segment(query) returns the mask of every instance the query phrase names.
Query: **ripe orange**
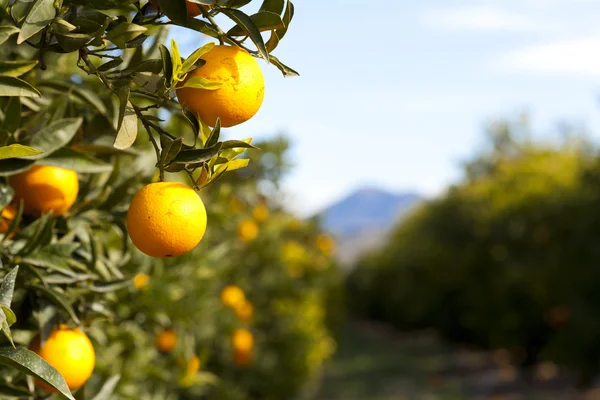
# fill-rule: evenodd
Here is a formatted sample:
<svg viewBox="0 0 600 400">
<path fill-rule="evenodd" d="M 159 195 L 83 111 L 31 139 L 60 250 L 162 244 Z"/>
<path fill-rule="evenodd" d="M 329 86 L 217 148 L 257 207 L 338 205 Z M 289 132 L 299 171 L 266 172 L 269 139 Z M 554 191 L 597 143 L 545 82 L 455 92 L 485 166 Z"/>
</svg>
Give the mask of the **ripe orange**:
<svg viewBox="0 0 600 400">
<path fill-rule="evenodd" d="M 215 90 L 210 90 L 195 88 L 183 88 L 177 89 L 177 96 L 181 104 L 185 104 L 193 113 L 198 114 L 205 123 L 214 128 L 218 116 L 223 127 L 231 127 L 247 121 L 255 115 L 261 107 L 264 97 L 264 78 L 258 62 L 246 51 L 236 46 L 228 46 L 220 45 L 214 47 L 201 57 L 206 63 L 202 66 L 192 71 L 187 75 L 186 80 L 195 77 L 201 77 L 213 82 L 222 82 L 224 86 Z"/>
<path fill-rule="evenodd" d="M 244 293 L 238 286 L 232 285 L 228 285 L 222 289 L 221 294 L 221 300 L 223 304 L 227 307 L 234 309 L 242 305 L 246 301 Z"/>
<path fill-rule="evenodd" d="M 202 14 L 202 10 L 199 8 L 202 7 L 198 4 L 187 1 L 186 5 L 187 9 L 188 17 L 193 18 L 201 14 Z M 154 7 L 158 9 L 158 6 L 156 0 L 150 0 L 150 2 Z"/>
<path fill-rule="evenodd" d="M 162 353 L 168 353 L 174 350 L 176 346 L 177 342 L 177 335 L 172 329 L 168 329 L 162 331 L 158 333 L 155 339 L 155 344 L 157 349 Z"/>
<path fill-rule="evenodd" d="M 235 350 L 244 351 L 248 351 L 252 350 L 254 343 L 254 339 L 252 334 L 249 330 L 241 328 L 243 329 L 237 329 L 233 332 L 232 337 L 232 345 Z"/>
<path fill-rule="evenodd" d="M 134 277 L 133 282 L 136 289 L 140 290 L 145 288 L 148 284 L 150 279 L 149 275 L 148 275 L 144 273 L 139 273 Z"/>
<path fill-rule="evenodd" d="M 185 184 L 172 182 L 159 182 L 147 185 L 137 192 L 133 198 L 127 214 L 127 224 L 129 235 L 137 248 L 149 256 L 162 258 L 179 256 L 193 249 L 201 240 L 205 234 L 207 222 L 206 210 L 202 201 L 196 192 Z"/>
<path fill-rule="evenodd" d="M 195 355 L 188 360 L 187 365 L 186 372 L 186 376 L 191 376 L 196 374 L 199 370 L 201 366 L 201 361 L 199 357 Z"/>
<path fill-rule="evenodd" d="M 34 340 L 30 348 L 62 374 L 70 390 L 74 390 L 82 386 L 91 376 L 95 366 L 95 352 L 92 344 L 86 334 L 78 328 L 72 329 L 65 325 L 60 325 L 53 330 L 42 347 L 40 348 L 39 337 Z M 42 382 L 37 383 L 48 392 L 55 392 L 55 389 Z"/>
<path fill-rule="evenodd" d="M 263 223 L 268 219 L 269 215 L 269 209 L 266 204 L 260 204 L 253 209 L 252 214 L 254 219 L 259 223 Z"/>
<path fill-rule="evenodd" d="M 0 233 L 6 233 L 15 217 L 16 217 L 17 211 L 15 207 L 11 205 L 9 205 L 3 209 L 1 214 L 0 223 Z M 9 237 L 13 236 L 15 232 L 13 232 Z"/>
<path fill-rule="evenodd" d="M 259 232 L 257 224 L 251 219 L 247 219 L 241 221 L 238 226 L 238 235 L 240 239 L 246 242 L 250 242 L 257 238 Z"/>
<path fill-rule="evenodd" d="M 9 178 L 9 182 L 15 191 L 15 196 L 16 200 L 24 199 L 24 212 L 29 215 L 37 217 L 47 212 L 52 211 L 57 215 L 61 215 L 68 211 L 75 202 L 78 194 L 79 186 L 78 178 L 76 172 L 71 170 L 50 166 L 42 166 L 34 165 L 27 171 L 14 175 Z"/>
</svg>

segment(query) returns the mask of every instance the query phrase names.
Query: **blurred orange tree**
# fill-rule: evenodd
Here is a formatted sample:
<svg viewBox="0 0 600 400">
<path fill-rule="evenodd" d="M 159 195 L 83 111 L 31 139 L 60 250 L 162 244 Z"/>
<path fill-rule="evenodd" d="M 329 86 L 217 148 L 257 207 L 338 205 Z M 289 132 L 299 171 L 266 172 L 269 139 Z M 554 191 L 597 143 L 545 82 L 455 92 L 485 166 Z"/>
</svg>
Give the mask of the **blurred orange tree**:
<svg viewBox="0 0 600 400">
<path fill-rule="evenodd" d="M 491 147 L 466 165 L 464 180 L 438 198 L 426 202 L 398 226 L 383 249 L 363 258 L 349 279 L 353 308 L 369 316 L 391 322 L 402 329 L 436 328 L 443 337 L 461 343 L 495 349 L 509 349 L 517 361 L 526 367 L 545 360 L 568 366 L 579 373 L 582 383 L 589 383 L 600 371 L 598 337 L 600 333 L 597 287 L 600 283 L 597 271 L 600 260 L 596 245 L 600 239 L 600 212 L 599 158 L 592 144 L 580 137 L 569 137 L 559 146 L 532 141 L 527 124 L 498 122 L 490 130 Z"/>
<path fill-rule="evenodd" d="M 294 6 L 289 0 L 155 0 L 0 0 L 0 208 L 2 212 L 0 247 L 2 267 L 0 293 L 0 396 L 35 398 L 52 393 L 64 398 L 86 398 L 86 392 L 97 394 L 94 399 L 195 397 L 230 390 L 242 397 L 278 398 L 293 396 L 318 369 L 333 347 L 323 312 L 328 290 L 336 285 L 330 257 L 316 249 L 317 227 L 301 222 L 294 234 L 286 229 L 290 216 L 276 200 L 277 190 L 260 191 L 258 181 L 276 182 L 278 175 L 268 176 L 278 165 L 248 166 L 250 160 L 239 157 L 253 147 L 250 140 L 221 140 L 221 129 L 245 122 L 260 109 L 266 91 L 258 58 L 289 75 L 298 75 L 272 54 L 284 37 L 293 18 Z M 172 24 L 198 35 L 198 42 L 212 40 L 182 59 L 176 41 L 163 45 Z M 307 256 L 292 268 L 282 261 L 282 241 L 289 239 L 304 243 Z M 219 302 L 221 288 L 228 284 L 243 287 L 243 299 L 226 309 Z M 278 155 L 282 164 L 284 145 Z"/>
</svg>

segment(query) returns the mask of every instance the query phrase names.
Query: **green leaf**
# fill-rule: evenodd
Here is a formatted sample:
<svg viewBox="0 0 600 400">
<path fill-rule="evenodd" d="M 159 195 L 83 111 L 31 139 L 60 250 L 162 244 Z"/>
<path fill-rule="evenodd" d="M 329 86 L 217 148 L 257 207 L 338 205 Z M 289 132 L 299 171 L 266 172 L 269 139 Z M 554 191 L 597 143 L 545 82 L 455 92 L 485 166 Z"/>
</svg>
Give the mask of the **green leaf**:
<svg viewBox="0 0 600 400">
<path fill-rule="evenodd" d="M 38 84 L 39 87 L 45 87 L 56 91 L 62 94 L 69 93 L 80 101 L 87 103 L 100 112 L 101 114 L 106 116 L 108 113 L 106 107 L 98 95 L 92 91 L 81 86 L 73 84 L 68 84 L 60 82 L 44 81 Z"/>
<path fill-rule="evenodd" d="M 128 42 L 136 38 L 141 35 L 147 31 L 146 27 L 131 23 L 127 22 L 123 22 L 113 29 L 109 31 L 106 37 L 117 46 L 122 49 L 126 48 Z"/>
<path fill-rule="evenodd" d="M 219 89 L 223 86 L 223 82 L 214 82 L 199 76 L 195 76 L 185 81 L 183 85 L 177 87 L 180 88 L 196 88 L 208 90 L 215 90 Z"/>
<path fill-rule="evenodd" d="M 0 160 L 32 156 L 38 155 L 44 152 L 34 149 L 34 148 L 18 144 L 13 144 L 8 146 L 0 147 Z"/>
<path fill-rule="evenodd" d="M 71 118 L 67 119 L 62 119 L 54 122 L 34 134 L 28 144 L 35 148 L 44 152 L 37 155 L 30 156 L 27 158 L 36 160 L 50 156 L 52 153 L 68 144 L 73 138 L 81 126 L 82 122 L 82 118 Z"/>
<path fill-rule="evenodd" d="M 121 377 L 120 375 L 115 375 L 109 379 L 105 382 L 101 389 L 92 400 L 110 400 L 115 389 Z"/>
<path fill-rule="evenodd" d="M 10 76 L 17 77 L 22 75 L 32 70 L 38 63 L 37 61 L 0 61 L 0 76 Z"/>
<path fill-rule="evenodd" d="M 172 20 L 176 22 L 181 22 L 185 23 L 188 19 L 186 0 L 158 0 L 159 7 L 162 13 L 166 15 Z"/>
<path fill-rule="evenodd" d="M 239 169 L 244 168 L 248 165 L 250 160 L 248 159 L 239 159 L 235 160 L 232 160 L 224 164 L 219 165 L 215 170 L 215 174 L 219 174 L 225 171 L 225 170 L 229 171 L 233 171 Z"/>
<path fill-rule="evenodd" d="M 14 267 L 4 278 L 3 282 L 0 286 L 0 305 L 10 308 L 14 291 L 15 283 L 19 268 L 18 266 Z"/>
<path fill-rule="evenodd" d="M 272 55 L 269 55 L 269 58 L 272 64 L 276 66 L 283 74 L 285 77 L 298 76 L 299 76 L 299 73 L 291 68 L 282 63 L 279 59 Z"/>
<path fill-rule="evenodd" d="M 12 133 L 19 129 L 21 125 L 21 102 L 20 97 L 9 97 L 9 99 L 6 107 L 4 110 L 5 117 L 1 127 Z"/>
<path fill-rule="evenodd" d="M 56 15 L 56 10 L 54 6 L 55 0 L 37 0 L 28 14 L 22 27 L 17 40 L 17 44 L 21 44 L 34 35 L 49 25 Z"/>
<path fill-rule="evenodd" d="M 283 12 L 285 5 L 285 0 L 264 0 L 259 10 L 260 11 L 266 11 L 278 14 L 279 15 Z"/>
<path fill-rule="evenodd" d="M 70 303 L 68 301 L 64 296 L 64 295 L 58 292 L 47 287 L 35 284 L 32 287 L 43 294 L 52 302 L 56 305 L 60 307 L 69 314 L 69 315 L 74 322 L 79 325 L 81 323 Z"/>
<path fill-rule="evenodd" d="M 127 149 L 133 145 L 136 139 L 138 131 L 138 119 L 132 105 L 129 101 L 130 91 L 128 87 L 124 87 L 119 90 L 119 115 L 118 120 L 117 135 L 115 139 L 114 146 L 116 149 L 123 150 Z"/>
<path fill-rule="evenodd" d="M 7 230 L 4 234 L 4 235 L 0 241 L 0 243 L 4 242 L 6 239 L 10 237 L 13 232 L 15 232 L 21 221 L 23 213 L 24 203 L 22 199 L 19 202 L 19 205 L 15 217 L 11 222 Z"/>
<path fill-rule="evenodd" d="M 41 97 L 40 93 L 37 89 L 27 82 L 21 79 L 14 77 L 4 76 L 0 76 L 0 97 L 8 97 L 12 96 L 27 97 Z"/>
<path fill-rule="evenodd" d="M 8 176 L 23 172 L 27 170 L 34 164 L 35 160 L 15 159 L 8 159 L 6 160 L 0 160 L 0 176 Z"/>
<path fill-rule="evenodd" d="M 212 42 L 209 42 L 192 53 L 183 63 L 181 69 L 183 73 L 187 73 L 196 63 L 202 56 L 210 51 L 216 44 Z"/>
<path fill-rule="evenodd" d="M 20 29 L 16 27 L 12 26 L 0 26 L 0 46 L 4 43 L 13 35 L 20 32 Z"/>
<path fill-rule="evenodd" d="M 259 30 L 252 19 L 242 11 L 236 9 L 222 8 L 221 11 L 236 23 L 247 35 L 253 41 L 256 46 L 259 53 L 265 61 L 269 62 L 269 55 L 267 50 L 263 39 Z"/>
<path fill-rule="evenodd" d="M 177 82 L 180 80 L 183 73 L 182 68 L 182 62 L 179 50 L 175 40 L 171 39 L 171 60 L 173 71 L 173 82 Z"/>
<path fill-rule="evenodd" d="M 263 11 L 252 15 L 250 17 L 256 27 L 260 32 L 267 31 L 272 31 L 277 29 L 281 29 L 285 27 L 282 19 L 280 15 L 270 12 Z M 233 36 L 246 36 L 247 34 L 243 27 L 236 25 L 228 31 L 226 35 Z"/>
<path fill-rule="evenodd" d="M 228 149 L 234 149 L 238 148 L 249 149 L 258 149 L 258 148 L 250 144 L 251 139 L 247 139 L 244 141 L 236 140 L 232 140 L 224 141 L 223 140 L 221 149 L 223 150 Z"/>
<path fill-rule="evenodd" d="M 219 36 L 218 32 L 207 22 L 203 20 L 199 19 L 188 19 L 187 21 L 179 22 L 173 21 L 175 25 L 178 25 L 201 33 L 214 38 L 218 38 Z"/>
<path fill-rule="evenodd" d="M 88 34 L 82 33 L 74 33 L 71 32 L 67 33 L 55 33 L 55 36 L 59 44 L 65 52 L 72 52 L 84 47 L 94 40 L 94 36 Z"/>
<path fill-rule="evenodd" d="M 171 162 L 175 164 L 182 163 L 198 163 L 207 161 L 219 153 L 221 147 L 220 143 L 214 146 L 209 148 L 201 149 L 188 150 L 180 152 L 175 159 Z"/>
<path fill-rule="evenodd" d="M 11 186 L 2 184 L 4 185 L 0 185 L 0 211 L 2 210 L 10 204 L 14 197 L 14 190 Z"/>
<path fill-rule="evenodd" d="M 9 348 L 0 348 L 0 363 L 16 369 L 23 373 L 34 377 L 48 384 L 53 387 L 65 398 L 71 400 L 75 400 L 70 391 L 63 377 L 56 369 L 35 353 L 29 350 L 22 348 L 15 349 Z"/>
<path fill-rule="evenodd" d="M 283 21 L 284 27 L 273 32 L 270 38 L 266 44 L 267 50 L 271 53 L 278 45 L 280 41 L 286 34 L 293 18 L 294 14 L 294 6 L 292 2 L 288 0 L 287 5 L 285 12 L 283 16 Z"/>
<path fill-rule="evenodd" d="M 210 136 L 205 145 L 205 147 L 209 148 L 217 144 L 218 140 L 219 141 L 221 129 L 221 123 L 220 118 L 217 118 L 215 125 L 212 131 Z M 221 148 L 222 150 L 222 146 L 221 144 Z"/>
<path fill-rule="evenodd" d="M 172 141 L 163 149 L 161 156 L 161 160 L 164 165 L 168 164 L 178 155 L 181 150 L 183 146 L 183 141 L 182 137 Z"/>
<path fill-rule="evenodd" d="M 168 87 L 171 87 L 173 80 L 173 67 L 171 55 L 168 49 L 163 45 L 159 43 L 159 49 L 161 54 L 163 65 L 163 71 L 166 82 Z"/>
<path fill-rule="evenodd" d="M 4 384 L 0 384 L 0 397 L 5 398 L 3 397 L 14 398 L 26 398 L 31 397 L 31 394 L 27 388 L 8 385 Z"/>
<path fill-rule="evenodd" d="M 119 66 L 123 63 L 123 59 L 122 58 L 118 58 L 109 61 L 101 65 L 97 68 L 98 71 L 102 71 L 103 72 L 108 71 Z"/>
<path fill-rule="evenodd" d="M 112 165 L 94 157 L 79 152 L 70 148 L 62 148 L 55 152 L 50 156 L 40 160 L 38 163 L 42 165 L 49 165 L 72 170 L 82 173 L 102 173 L 111 171 L 113 167 Z"/>
</svg>

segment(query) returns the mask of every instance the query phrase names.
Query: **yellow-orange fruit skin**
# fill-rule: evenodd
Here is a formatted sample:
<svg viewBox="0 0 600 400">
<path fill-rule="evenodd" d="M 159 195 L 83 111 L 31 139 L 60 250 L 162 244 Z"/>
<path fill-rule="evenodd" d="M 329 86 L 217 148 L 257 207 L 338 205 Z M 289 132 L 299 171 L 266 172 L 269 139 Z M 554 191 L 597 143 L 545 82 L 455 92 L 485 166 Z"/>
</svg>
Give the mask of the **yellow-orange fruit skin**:
<svg viewBox="0 0 600 400">
<path fill-rule="evenodd" d="M 186 81 L 194 77 L 201 77 L 213 82 L 222 82 L 223 86 L 215 90 L 209 90 L 197 88 L 177 88 L 177 96 L 181 104 L 185 105 L 189 110 L 198 115 L 207 125 L 214 127 L 218 117 L 223 127 L 231 127 L 242 123 L 253 117 L 259 111 L 264 99 L 264 77 L 257 61 L 246 51 L 236 46 L 217 45 L 201 57 L 205 62 L 205 64 L 187 74 Z"/>
<path fill-rule="evenodd" d="M 37 217 L 47 212 L 52 211 L 57 215 L 61 215 L 68 211 L 75 202 L 78 194 L 79 186 L 78 177 L 76 172 L 71 170 L 50 166 L 42 166 L 34 165 L 27 171 L 14 175 L 9 178 L 9 182 L 15 191 L 15 200 L 24 200 L 24 212 L 29 215 Z"/>
</svg>

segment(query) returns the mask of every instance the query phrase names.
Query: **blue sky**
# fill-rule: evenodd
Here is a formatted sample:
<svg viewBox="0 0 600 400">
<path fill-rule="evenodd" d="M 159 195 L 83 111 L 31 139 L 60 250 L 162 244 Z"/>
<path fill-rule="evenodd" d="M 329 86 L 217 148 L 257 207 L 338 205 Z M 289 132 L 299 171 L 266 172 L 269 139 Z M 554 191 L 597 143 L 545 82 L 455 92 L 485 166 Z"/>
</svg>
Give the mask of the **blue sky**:
<svg viewBox="0 0 600 400">
<path fill-rule="evenodd" d="M 375 186 L 394 191 L 415 191 L 430 197 L 441 193 L 448 184 L 460 178 L 460 163 L 482 145 L 484 124 L 495 118 L 514 117 L 522 111 L 528 111 L 536 131 L 549 138 L 558 123 L 565 121 L 587 128 L 600 139 L 600 0 L 565 0 L 413 1 L 379 0 L 376 6 L 354 0 L 296 0 L 296 15 L 288 34 L 274 54 L 301 73 L 299 78 L 284 78 L 276 68 L 265 65 L 266 97 L 261 110 L 251 121 L 229 130 L 229 136 L 261 138 L 284 132 L 292 139 L 295 168 L 285 182 L 293 208 L 304 215 L 316 211 L 357 188 Z M 187 52 L 201 44 L 198 35 L 176 36 Z"/>
</svg>

